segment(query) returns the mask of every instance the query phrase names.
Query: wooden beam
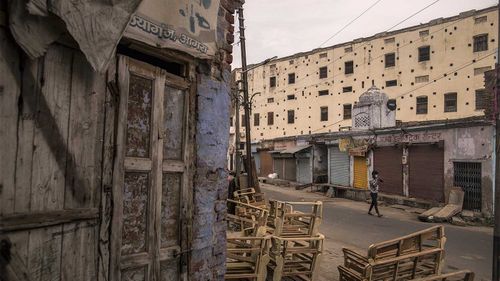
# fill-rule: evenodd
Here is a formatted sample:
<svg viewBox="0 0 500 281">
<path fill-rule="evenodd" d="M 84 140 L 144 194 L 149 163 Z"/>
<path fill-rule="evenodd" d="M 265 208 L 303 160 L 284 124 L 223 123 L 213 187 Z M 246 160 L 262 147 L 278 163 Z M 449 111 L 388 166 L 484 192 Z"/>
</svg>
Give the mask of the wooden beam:
<svg viewBox="0 0 500 281">
<path fill-rule="evenodd" d="M 31 213 L 25 213 L 2 216 L 0 218 L 0 232 L 8 232 L 39 228 L 50 226 L 58 225 L 66 223 L 80 221 L 98 219 L 99 217 L 99 212 L 97 208 L 86 208 L 84 209 L 74 209 L 51 211 L 46 211 Z"/>
</svg>

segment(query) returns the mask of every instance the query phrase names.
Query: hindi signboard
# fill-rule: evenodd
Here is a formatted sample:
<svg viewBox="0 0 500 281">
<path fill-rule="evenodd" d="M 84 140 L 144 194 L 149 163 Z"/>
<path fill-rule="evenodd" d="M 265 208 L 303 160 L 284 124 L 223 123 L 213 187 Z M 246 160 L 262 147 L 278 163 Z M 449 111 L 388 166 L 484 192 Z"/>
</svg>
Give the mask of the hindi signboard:
<svg viewBox="0 0 500 281">
<path fill-rule="evenodd" d="M 144 0 L 141 4 L 137 12 L 132 18 L 124 34 L 125 37 L 137 40 L 156 47 L 174 49 L 186 52 L 198 58 L 209 58 L 215 55 L 217 47 L 216 43 L 218 8 L 219 10 L 219 0 Z"/>
</svg>

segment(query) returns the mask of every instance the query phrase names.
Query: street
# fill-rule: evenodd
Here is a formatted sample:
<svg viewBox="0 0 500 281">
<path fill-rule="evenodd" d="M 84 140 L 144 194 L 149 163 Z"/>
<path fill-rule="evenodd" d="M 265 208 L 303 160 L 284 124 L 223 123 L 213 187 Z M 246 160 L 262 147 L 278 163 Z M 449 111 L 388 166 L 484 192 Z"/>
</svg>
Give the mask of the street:
<svg viewBox="0 0 500 281">
<path fill-rule="evenodd" d="M 365 254 L 370 244 L 390 239 L 424 229 L 434 224 L 419 222 L 416 214 L 412 214 L 396 209 L 388 207 L 380 207 L 383 218 L 367 215 L 368 204 L 339 198 L 328 198 L 315 193 L 310 193 L 308 189 L 298 191 L 291 188 L 281 187 L 265 184 L 261 184 L 261 188 L 267 199 L 274 199 L 286 201 L 310 201 L 321 200 L 324 204 L 322 225 L 321 230 L 325 237 L 325 249 L 321 266 L 320 280 L 338 280 L 337 265 L 343 262 L 342 247 L 347 247 Z M 484 227 L 461 227 L 445 224 L 445 232 L 447 237 L 445 265 L 443 269 L 444 272 L 460 269 L 469 269 L 475 272 L 477 280 L 491 280 L 492 248 L 492 229 Z"/>
</svg>

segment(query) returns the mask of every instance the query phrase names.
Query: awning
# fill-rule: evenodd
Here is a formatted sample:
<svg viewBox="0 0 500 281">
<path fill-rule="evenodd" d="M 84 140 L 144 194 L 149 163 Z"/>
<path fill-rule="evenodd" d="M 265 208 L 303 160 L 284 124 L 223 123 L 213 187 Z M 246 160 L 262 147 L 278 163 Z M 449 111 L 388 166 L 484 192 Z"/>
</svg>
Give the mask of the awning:
<svg viewBox="0 0 500 281">
<path fill-rule="evenodd" d="M 304 146 L 297 146 L 286 149 L 280 152 L 282 154 L 294 154 L 303 150 L 307 149 L 311 147 L 311 145 L 308 145 Z"/>
</svg>

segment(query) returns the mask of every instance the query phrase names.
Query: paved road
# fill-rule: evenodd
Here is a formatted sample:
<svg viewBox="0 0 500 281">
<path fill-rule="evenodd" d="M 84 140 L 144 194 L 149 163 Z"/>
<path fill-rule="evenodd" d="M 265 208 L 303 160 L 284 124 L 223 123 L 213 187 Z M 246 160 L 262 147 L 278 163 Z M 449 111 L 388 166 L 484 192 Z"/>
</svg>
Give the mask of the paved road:
<svg viewBox="0 0 500 281">
<path fill-rule="evenodd" d="M 275 199 L 287 201 L 298 201 L 317 198 L 324 201 L 324 217 L 321 229 L 327 240 L 325 244 L 326 253 L 321 266 L 323 280 L 337 280 L 338 276 L 336 269 L 337 264 L 342 262 L 341 247 L 349 247 L 360 250 L 365 249 L 372 243 L 389 239 L 426 228 L 432 225 L 418 221 L 415 215 L 391 208 L 380 208 L 385 217 L 380 218 L 367 215 L 368 204 L 342 199 L 334 199 L 321 196 L 302 191 L 296 191 L 289 188 L 277 187 L 269 185 L 262 185 L 262 190 L 266 195 L 266 199 Z M 445 232 L 447 236 L 446 249 L 446 264 L 444 270 L 449 271 L 456 269 L 470 269 L 476 273 L 476 280 L 491 280 L 492 252 L 492 230 L 488 228 L 459 227 L 446 224 Z"/>
</svg>

